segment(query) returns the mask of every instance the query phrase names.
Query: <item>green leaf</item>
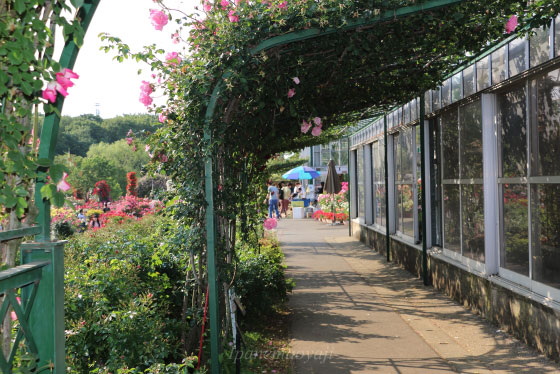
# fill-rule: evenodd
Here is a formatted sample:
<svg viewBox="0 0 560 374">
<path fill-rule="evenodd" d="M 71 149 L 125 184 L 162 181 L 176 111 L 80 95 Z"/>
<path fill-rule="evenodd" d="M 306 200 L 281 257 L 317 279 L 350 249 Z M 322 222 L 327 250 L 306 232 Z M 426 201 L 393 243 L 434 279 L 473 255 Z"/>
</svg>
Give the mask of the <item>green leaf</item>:
<svg viewBox="0 0 560 374">
<path fill-rule="evenodd" d="M 25 10 L 26 6 L 25 5 L 25 0 L 16 0 L 14 3 L 14 8 L 18 14 L 22 14 Z"/>
<path fill-rule="evenodd" d="M 47 167 L 51 166 L 52 162 L 50 159 L 46 158 L 38 158 L 40 159 L 36 160 L 36 164 L 39 166 Z"/>
<path fill-rule="evenodd" d="M 83 6 L 84 2 L 84 0 L 71 0 L 71 4 L 76 8 L 78 8 L 82 6 Z"/>
</svg>

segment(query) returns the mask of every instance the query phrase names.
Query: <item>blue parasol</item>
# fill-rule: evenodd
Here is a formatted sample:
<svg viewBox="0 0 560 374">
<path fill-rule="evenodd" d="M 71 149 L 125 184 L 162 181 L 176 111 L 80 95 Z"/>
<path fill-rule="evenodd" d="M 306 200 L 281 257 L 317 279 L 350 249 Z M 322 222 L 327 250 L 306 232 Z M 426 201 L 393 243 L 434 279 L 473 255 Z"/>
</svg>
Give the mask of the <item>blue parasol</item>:
<svg viewBox="0 0 560 374">
<path fill-rule="evenodd" d="M 311 179 L 316 178 L 320 176 L 320 173 L 314 169 L 310 167 L 306 166 L 300 166 L 293 169 L 282 175 L 282 178 L 287 179 L 295 180 L 304 179 Z"/>
</svg>

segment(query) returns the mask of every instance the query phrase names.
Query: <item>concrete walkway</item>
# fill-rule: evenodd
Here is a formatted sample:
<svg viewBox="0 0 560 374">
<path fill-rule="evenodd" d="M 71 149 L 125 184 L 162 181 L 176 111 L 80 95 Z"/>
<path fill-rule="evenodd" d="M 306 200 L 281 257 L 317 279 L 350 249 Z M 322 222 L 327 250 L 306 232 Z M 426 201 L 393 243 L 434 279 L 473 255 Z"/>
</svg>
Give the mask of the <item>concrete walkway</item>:
<svg viewBox="0 0 560 374">
<path fill-rule="evenodd" d="M 385 258 L 348 236 L 348 226 L 332 226 L 312 220 L 296 220 L 287 219 L 279 221 L 278 236 L 288 264 L 288 275 L 295 280 L 296 286 L 289 304 L 292 310 L 291 347 L 296 373 L 308 374 L 353 373 L 437 373 L 560 373 L 558 366 L 430 287 L 424 287 L 421 281 L 394 265 L 386 262 Z"/>
</svg>

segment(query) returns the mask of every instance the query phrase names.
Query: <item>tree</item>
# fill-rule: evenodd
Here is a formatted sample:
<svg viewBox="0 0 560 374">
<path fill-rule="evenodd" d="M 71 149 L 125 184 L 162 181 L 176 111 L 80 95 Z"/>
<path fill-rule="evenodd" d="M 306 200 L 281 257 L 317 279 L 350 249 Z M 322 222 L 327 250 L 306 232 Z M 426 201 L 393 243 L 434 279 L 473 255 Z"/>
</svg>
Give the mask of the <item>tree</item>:
<svg viewBox="0 0 560 374">
<path fill-rule="evenodd" d="M 126 187 L 126 170 L 123 169 L 114 162 L 101 157 L 92 157 L 80 158 L 73 156 L 71 163 L 74 167 L 70 169 L 68 183 L 78 191 L 85 197 L 88 191 L 92 190 L 97 182 L 105 179 L 111 188 L 111 198 L 116 199 L 121 196 Z"/>
<path fill-rule="evenodd" d="M 105 159 L 111 161 L 127 172 L 133 171 L 137 173 L 141 172 L 144 165 L 148 163 L 150 159 L 148 155 L 143 149 L 134 151 L 132 147 L 127 144 L 126 140 L 122 139 L 110 144 L 103 142 L 91 145 L 87 155 L 88 158 L 94 158 L 96 157 Z"/>
<path fill-rule="evenodd" d="M 137 196 L 137 182 L 136 173 L 134 172 L 128 172 L 127 177 L 128 183 L 126 189 L 127 195 L 133 196 Z"/>
</svg>

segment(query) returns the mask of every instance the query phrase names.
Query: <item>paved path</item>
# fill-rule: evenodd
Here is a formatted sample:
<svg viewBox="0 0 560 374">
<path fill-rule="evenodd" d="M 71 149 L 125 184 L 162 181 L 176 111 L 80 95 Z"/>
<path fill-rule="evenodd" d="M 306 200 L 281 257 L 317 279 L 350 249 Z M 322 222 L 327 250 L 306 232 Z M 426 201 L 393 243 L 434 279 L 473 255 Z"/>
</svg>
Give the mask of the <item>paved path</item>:
<svg viewBox="0 0 560 374">
<path fill-rule="evenodd" d="M 365 373 L 431 374 L 448 373 L 560 373 L 559 367 L 430 287 L 426 287 L 409 273 L 392 264 L 387 264 L 384 258 L 348 236 L 348 226 L 335 227 L 311 220 L 294 220 L 286 219 L 279 222 L 278 234 L 288 267 L 288 274 L 296 281 L 296 287 L 290 299 L 290 306 L 292 310 L 291 347 L 296 374 Z"/>
</svg>

